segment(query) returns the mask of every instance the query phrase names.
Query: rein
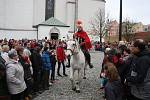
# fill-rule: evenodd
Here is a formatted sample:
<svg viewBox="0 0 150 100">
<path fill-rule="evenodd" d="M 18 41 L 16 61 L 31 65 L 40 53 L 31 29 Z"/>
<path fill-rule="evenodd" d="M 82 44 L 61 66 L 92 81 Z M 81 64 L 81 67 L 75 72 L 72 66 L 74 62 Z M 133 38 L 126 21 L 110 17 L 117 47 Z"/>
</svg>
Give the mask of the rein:
<svg viewBox="0 0 150 100">
<path fill-rule="evenodd" d="M 70 49 L 69 49 L 66 50 L 70 50 L 72 54 L 69 56 L 72 56 L 79 53 L 80 52 L 74 53 L 74 51 Z"/>
<path fill-rule="evenodd" d="M 70 55 L 71 57 L 73 54 L 73 50 L 69 49 L 66 50 L 70 50 L 72 54 L 72 55 Z"/>
</svg>

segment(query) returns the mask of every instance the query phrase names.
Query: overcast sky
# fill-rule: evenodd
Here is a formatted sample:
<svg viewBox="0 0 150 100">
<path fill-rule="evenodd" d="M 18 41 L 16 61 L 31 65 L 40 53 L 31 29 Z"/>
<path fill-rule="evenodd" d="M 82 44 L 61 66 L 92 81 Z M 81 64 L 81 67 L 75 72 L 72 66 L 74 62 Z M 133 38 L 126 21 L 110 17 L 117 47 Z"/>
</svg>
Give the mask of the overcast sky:
<svg viewBox="0 0 150 100">
<path fill-rule="evenodd" d="M 144 24 L 150 24 L 150 0 L 122 0 L 123 2 L 123 20 L 127 18 L 135 22 L 142 22 Z M 106 0 L 106 13 L 108 13 L 110 18 L 110 19 L 114 19 L 119 20 L 119 4 L 120 0 Z"/>
</svg>

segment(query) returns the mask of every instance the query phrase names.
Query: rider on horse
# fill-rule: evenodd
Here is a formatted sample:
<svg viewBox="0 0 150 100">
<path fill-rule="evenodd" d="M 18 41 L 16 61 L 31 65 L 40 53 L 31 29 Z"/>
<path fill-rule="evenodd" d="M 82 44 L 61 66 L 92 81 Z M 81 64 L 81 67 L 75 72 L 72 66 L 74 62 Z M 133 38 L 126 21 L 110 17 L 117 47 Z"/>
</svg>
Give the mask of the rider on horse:
<svg viewBox="0 0 150 100">
<path fill-rule="evenodd" d="M 93 68 L 93 65 L 91 63 L 91 58 L 90 54 L 88 50 L 93 47 L 92 46 L 92 45 L 89 38 L 87 34 L 83 29 L 82 24 L 82 22 L 78 20 L 76 23 L 77 29 L 78 29 L 76 33 L 75 32 L 74 36 L 79 42 L 81 49 L 83 52 L 85 56 L 87 62 L 90 68 Z"/>
</svg>

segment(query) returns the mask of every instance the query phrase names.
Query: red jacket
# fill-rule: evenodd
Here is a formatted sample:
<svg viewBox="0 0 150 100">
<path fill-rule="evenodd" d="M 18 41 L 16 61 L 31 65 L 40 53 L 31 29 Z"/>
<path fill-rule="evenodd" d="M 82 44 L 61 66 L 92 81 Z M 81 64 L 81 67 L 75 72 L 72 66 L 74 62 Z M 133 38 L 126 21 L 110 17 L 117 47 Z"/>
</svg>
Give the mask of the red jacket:
<svg viewBox="0 0 150 100">
<path fill-rule="evenodd" d="M 65 51 L 64 53 L 64 48 L 60 46 L 58 46 L 56 50 L 57 58 L 58 61 L 61 62 L 65 60 L 66 58 Z"/>
<path fill-rule="evenodd" d="M 84 39 L 84 43 L 83 44 L 86 50 L 90 49 L 91 47 L 92 49 L 92 45 L 90 40 L 86 32 L 84 31 L 78 31 L 80 32 L 76 32 L 75 35 L 76 37 L 83 38 Z"/>
</svg>

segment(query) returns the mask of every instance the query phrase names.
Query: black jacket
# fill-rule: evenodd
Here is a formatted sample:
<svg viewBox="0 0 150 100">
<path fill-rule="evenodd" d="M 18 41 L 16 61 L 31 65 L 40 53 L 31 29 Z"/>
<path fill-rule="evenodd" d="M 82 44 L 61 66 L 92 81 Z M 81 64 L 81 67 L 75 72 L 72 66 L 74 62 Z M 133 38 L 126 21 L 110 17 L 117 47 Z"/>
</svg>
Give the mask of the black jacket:
<svg viewBox="0 0 150 100">
<path fill-rule="evenodd" d="M 34 49 L 30 57 L 30 59 L 32 64 L 33 70 L 34 72 L 36 70 L 37 71 L 42 69 L 42 59 L 40 54 L 35 50 Z"/>
<path fill-rule="evenodd" d="M 137 83 L 141 83 L 145 81 L 144 80 L 147 74 L 147 72 L 150 67 L 150 52 L 146 50 L 145 50 L 141 52 L 136 55 L 138 57 L 135 57 L 132 61 L 130 65 L 130 72 L 129 72 L 127 77 L 127 81 L 135 84 Z"/>
<path fill-rule="evenodd" d="M 24 71 L 24 77 L 25 81 L 31 79 L 32 77 L 31 71 L 30 68 L 30 64 L 25 63 L 24 59 L 22 58 L 24 57 L 19 56 L 19 61 L 23 67 Z"/>
<path fill-rule="evenodd" d="M 8 89 L 6 79 L 6 70 L 5 61 L 0 55 L 0 96 L 5 96 L 9 94 L 8 91 Z"/>
<path fill-rule="evenodd" d="M 133 60 L 131 64 L 131 70 L 128 77 L 127 76 L 127 81 L 132 84 L 130 84 L 131 88 L 131 92 L 133 96 L 134 94 L 134 96 L 143 100 L 150 100 L 150 52 L 146 50 L 145 50 L 141 52 L 136 55 L 138 57 L 134 59 Z"/>
</svg>

